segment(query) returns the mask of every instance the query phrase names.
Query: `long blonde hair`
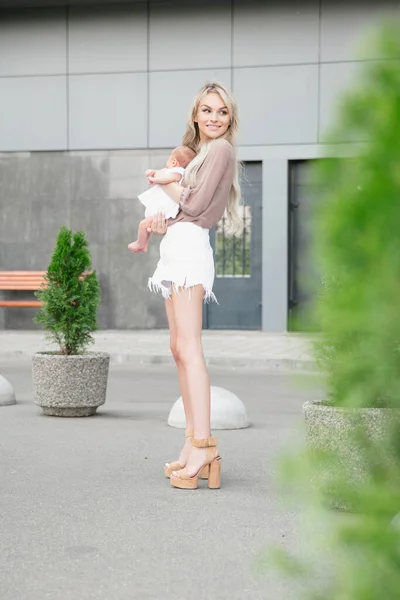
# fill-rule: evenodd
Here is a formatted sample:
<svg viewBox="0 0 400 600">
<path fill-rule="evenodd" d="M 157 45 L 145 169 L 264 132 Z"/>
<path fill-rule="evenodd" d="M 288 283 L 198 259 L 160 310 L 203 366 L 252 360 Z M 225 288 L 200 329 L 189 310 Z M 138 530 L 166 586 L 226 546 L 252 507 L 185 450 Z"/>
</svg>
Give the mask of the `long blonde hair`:
<svg viewBox="0 0 400 600">
<path fill-rule="evenodd" d="M 238 114 L 236 102 L 231 92 L 220 83 L 212 82 L 214 83 L 206 83 L 199 91 L 194 100 L 190 110 L 187 122 L 186 130 L 182 140 L 182 145 L 192 148 L 197 154 L 195 158 L 189 164 L 185 172 L 184 183 L 190 186 L 194 186 L 196 181 L 197 174 L 207 155 L 211 142 L 200 145 L 200 135 L 198 125 L 195 121 L 201 100 L 207 93 L 215 93 L 219 95 L 228 109 L 230 117 L 230 123 L 226 132 L 218 139 L 223 138 L 230 142 L 236 151 L 235 138 L 238 128 Z M 228 203 L 225 212 L 224 232 L 231 235 L 238 233 L 243 229 L 243 220 L 239 209 L 242 204 L 242 198 L 239 180 L 241 167 L 240 163 L 237 160 L 236 163 L 232 185 L 229 194 Z"/>
</svg>

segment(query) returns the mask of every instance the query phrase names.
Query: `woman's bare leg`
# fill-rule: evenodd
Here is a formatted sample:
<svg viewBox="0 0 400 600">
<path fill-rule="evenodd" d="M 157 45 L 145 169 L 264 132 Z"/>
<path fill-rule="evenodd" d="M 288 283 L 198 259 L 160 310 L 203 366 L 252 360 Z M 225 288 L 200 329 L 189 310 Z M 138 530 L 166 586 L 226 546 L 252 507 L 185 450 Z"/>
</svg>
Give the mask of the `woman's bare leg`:
<svg viewBox="0 0 400 600">
<path fill-rule="evenodd" d="M 172 297 L 173 312 L 176 330 L 176 343 L 177 355 L 184 372 L 193 420 L 195 438 L 201 439 L 210 437 L 210 382 L 204 358 L 202 343 L 202 322 L 204 290 L 200 284 L 191 288 L 173 292 Z M 205 449 L 192 448 L 187 465 L 187 470 L 190 475 L 195 474 L 204 461 Z"/>
<path fill-rule="evenodd" d="M 193 420 L 188 390 L 185 370 L 177 352 L 177 339 L 176 326 L 173 307 L 171 299 L 166 299 L 165 304 L 166 312 L 169 326 L 170 336 L 170 348 L 177 367 L 179 385 L 182 397 L 186 421 L 186 428 L 193 428 Z M 191 439 L 187 439 L 181 452 L 178 462 L 182 467 L 186 465 L 191 448 Z"/>
</svg>

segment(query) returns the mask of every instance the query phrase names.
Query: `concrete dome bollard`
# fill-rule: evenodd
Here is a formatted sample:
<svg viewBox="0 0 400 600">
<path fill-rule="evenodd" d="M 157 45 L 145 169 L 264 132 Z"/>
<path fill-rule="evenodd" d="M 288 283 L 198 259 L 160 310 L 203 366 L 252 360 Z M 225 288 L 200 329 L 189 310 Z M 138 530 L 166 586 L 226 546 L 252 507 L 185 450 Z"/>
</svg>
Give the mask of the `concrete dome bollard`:
<svg viewBox="0 0 400 600">
<path fill-rule="evenodd" d="M 247 415 L 246 409 L 242 401 L 233 393 L 223 388 L 211 386 L 211 429 L 214 430 L 247 428 L 250 424 Z M 168 426 L 180 428 L 185 428 L 186 424 L 183 406 L 182 397 L 180 397 L 174 404 L 170 411 L 168 419 Z"/>
<path fill-rule="evenodd" d="M 16 404 L 15 392 L 11 384 L 0 374 L 0 406 L 12 405 Z"/>
</svg>

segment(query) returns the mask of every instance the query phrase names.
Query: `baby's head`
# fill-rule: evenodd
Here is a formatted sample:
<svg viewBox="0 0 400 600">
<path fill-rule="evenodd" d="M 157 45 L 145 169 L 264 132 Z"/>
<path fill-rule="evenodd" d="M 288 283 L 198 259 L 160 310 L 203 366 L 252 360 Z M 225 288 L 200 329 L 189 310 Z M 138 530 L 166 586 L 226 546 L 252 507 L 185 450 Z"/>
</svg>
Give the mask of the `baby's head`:
<svg viewBox="0 0 400 600">
<path fill-rule="evenodd" d="M 178 167 L 185 168 L 193 159 L 197 155 L 192 149 L 187 146 L 181 146 L 174 149 L 171 153 L 169 157 L 167 162 L 166 167 L 170 169 Z"/>
</svg>

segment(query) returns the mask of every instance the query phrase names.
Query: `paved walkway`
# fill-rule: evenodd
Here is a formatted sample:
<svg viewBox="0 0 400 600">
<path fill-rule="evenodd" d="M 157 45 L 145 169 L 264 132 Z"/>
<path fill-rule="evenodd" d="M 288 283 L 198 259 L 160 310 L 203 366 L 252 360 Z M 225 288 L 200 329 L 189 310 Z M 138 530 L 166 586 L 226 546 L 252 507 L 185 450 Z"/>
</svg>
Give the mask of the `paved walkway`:
<svg viewBox="0 0 400 600">
<path fill-rule="evenodd" d="M 202 333 L 207 364 L 211 366 L 228 367 L 264 368 L 270 370 L 291 370 L 314 371 L 315 366 L 311 353 L 311 339 L 303 334 L 271 334 L 255 331 L 213 331 L 207 330 Z M 167 330 L 125 331 L 106 330 L 95 333 L 95 343 L 91 350 L 110 352 L 112 362 L 122 364 L 128 363 L 137 365 L 152 364 L 166 364 L 172 361 L 169 349 L 169 335 Z M 9 359 L 27 359 L 36 352 L 52 348 L 40 331 L 0 331 L 0 362 Z"/>
<path fill-rule="evenodd" d="M 0 364 L 4 376 L 15 385 L 18 404 L 0 408 L 1 493 L 0 498 L 1 531 L 0 540 L 1 571 L 0 576 L 0 600 L 267 600 L 296 600 L 301 592 L 294 583 L 269 570 L 266 555 L 272 544 L 293 552 L 306 545 L 305 551 L 311 553 L 314 530 L 302 541 L 299 527 L 301 498 L 283 502 L 276 488 L 277 457 L 281 451 L 297 450 L 302 440 L 302 406 L 305 401 L 321 398 L 321 378 L 299 378 L 293 375 L 251 370 L 212 369 L 212 385 L 230 389 L 245 403 L 252 426 L 243 430 L 217 431 L 222 459 L 222 489 L 210 491 L 202 480 L 196 493 L 172 489 L 163 472 L 163 462 L 177 458 L 183 437 L 183 430 L 166 427 L 168 413 L 179 392 L 175 370 L 164 367 L 138 367 L 114 365 L 110 370 L 106 402 L 94 417 L 76 419 L 45 417 L 33 402 L 31 369 L 29 362 L 17 360 Z M 315 522 L 315 535 L 321 535 L 321 523 Z M 314 551 L 308 564 L 317 565 Z"/>
</svg>

